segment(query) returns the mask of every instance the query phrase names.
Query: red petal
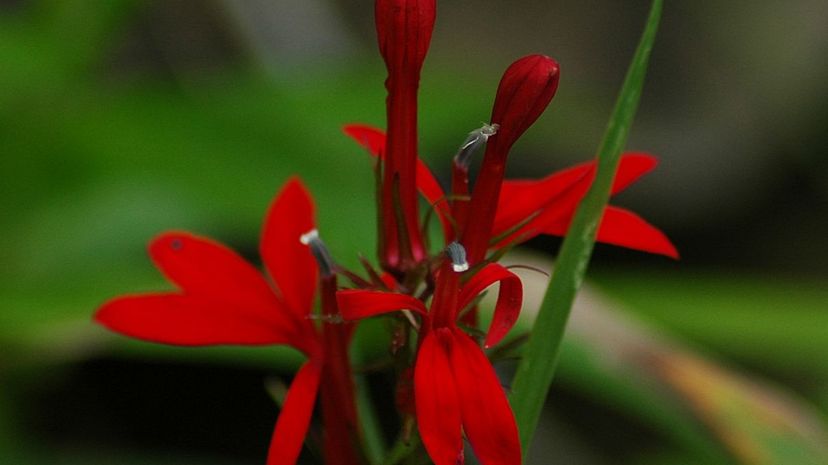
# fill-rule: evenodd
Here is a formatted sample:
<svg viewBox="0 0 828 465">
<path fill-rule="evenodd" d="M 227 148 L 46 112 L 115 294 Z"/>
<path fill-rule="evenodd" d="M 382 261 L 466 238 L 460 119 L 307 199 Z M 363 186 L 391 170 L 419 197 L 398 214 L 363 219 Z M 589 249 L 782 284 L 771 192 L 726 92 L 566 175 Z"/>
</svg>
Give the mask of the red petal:
<svg viewBox="0 0 828 465">
<path fill-rule="evenodd" d="M 679 253 L 675 247 L 662 231 L 650 224 L 633 212 L 613 206 L 608 206 L 605 211 L 597 235 L 597 241 L 651 253 L 664 255 L 675 259 L 679 259 Z"/>
<path fill-rule="evenodd" d="M 416 177 L 417 187 L 420 193 L 435 210 L 441 223 L 445 237 L 451 237 L 453 233 L 453 226 L 450 220 L 450 208 L 442 188 L 426 164 L 418 157 L 416 171 Z M 344 125 L 343 131 L 366 149 L 374 156 L 384 158 L 386 135 L 382 130 L 370 126 L 357 124 Z"/>
<path fill-rule="evenodd" d="M 381 130 L 371 126 L 359 124 L 351 124 L 343 126 L 343 132 L 365 148 L 372 155 L 376 157 L 382 157 L 385 150 L 386 138 L 385 133 Z"/>
<path fill-rule="evenodd" d="M 451 352 L 451 361 L 462 414 L 463 429 L 479 461 L 484 465 L 520 465 L 522 456 L 518 432 L 513 413 L 495 371 L 478 345 L 462 331 L 455 330 L 453 350 Z"/>
<path fill-rule="evenodd" d="M 528 218 L 533 214 L 553 203 L 576 185 L 584 184 L 588 186 L 591 181 L 591 175 L 595 166 L 594 161 L 556 172 L 539 180 L 508 180 L 503 183 L 499 199 L 493 232 L 494 237 L 511 229 Z"/>
<path fill-rule="evenodd" d="M 184 232 L 169 232 L 161 235 L 152 241 L 149 247 L 150 255 L 157 265 L 169 279 L 180 287 L 185 295 L 200 298 L 227 313 L 228 317 L 242 318 L 248 321 L 257 321 L 262 325 L 278 326 L 281 331 L 295 327 L 294 321 L 287 313 L 260 272 L 230 249 L 213 241 Z"/>
<path fill-rule="evenodd" d="M 167 232 L 157 237 L 150 243 L 149 252 L 153 260 L 166 276 L 188 294 L 203 295 L 234 302 L 241 300 L 270 305 L 274 295 L 272 290 L 259 271 L 230 249 L 212 240 L 184 232 Z"/>
<path fill-rule="evenodd" d="M 654 169 L 658 163 L 658 159 L 651 155 L 645 153 L 631 152 L 627 152 L 622 155 L 610 195 L 614 195 L 622 191 L 641 177 Z"/>
<path fill-rule="evenodd" d="M 498 343 L 509 331 L 517 320 L 521 309 L 523 293 L 522 284 L 518 276 L 499 264 L 493 263 L 487 265 L 471 278 L 460 291 L 458 310 L 462 310 L 474 300 L 476 296 L 498 281 L 500 286 L 492 322 L 489 328 L 485 342 L 485 347 L 490 347 Z"/>
<path fill-rule="evenodd" d="M 631 211 L 607 205 L 597 234 L 596 241 L 646 252 L 664 255 L 676 259 L 680 258 L 677 250 L 664 233 Z M 547 234 L 562 236 L 566 234 L 571 219 L 567 218 L 565 222 L 561 221 L 547 225 L 543 232 Z"/>
<path fill-rule="evenodd" d="M 271 442 L 267 461 L 267 465 L 294 465 L 300 453 L 310 422 L 320 380 L 320 369 L 314 362 L 307 362 L 298 371 L 291 385 L 278 418 Z"/>
<path fill-rule="evenodd" d="M 427 310 L 421 301 L 411 296 L 398 293 L 363 290 L 342 290 L 337 292 L 337 303 L 341 314 L 347 320 L 354 320 L 371 317 L 404 309 L 414 311 L 422 315 L 427 315 Z"/>
<path fill-rule="evenodd" d="M 493 236 L 497 236 L 513 228 L 534 213 L 535 218 L 500 242 L 496 246 L 502 246 L 517 239 L 527 240 L 541 233 L 554 234 L 548 231 L 556 224 L 568 225 L 579 203 L 587 192 L 594 178 L 595 161 L 557 172 L 538 181 L 524 180 L 505 181 L 500 198 Z M 627 153 L 622 156 L 611 191 L 612 195 L 622 191 L 657 165 L 657 158 L 643 153 Z"/>
<path fill-rule="evenodd" d="M 380 277 L 380 279 L 384 285 L 388 290 L 394 291 L 398 289 L 398 283 L 395 277 L 391 273 L 384 272 Z"/>
<path fill-rule="evenodd" d="M 420 193 L 434 209 L 441 224 L 446 241 L 454 235 L 454 228 L 451 221 L 451 209 L 443 190 L 435 178 L 426 164 L 422 160 L 418 159 L 417 168 L 417 186 Z"/>
<path fill-rule="evenodd" d="M 258 345 L 289 342 L 290 334 L 285 328 L 262 320 L 257 314 L 241 307 L 207 297 L 175 294 L 153 294 L 149 295 L 120 297 L 105 304 L 96 312 L 95 320 L 113 331 L 132 337 L 148 341 L 169 344 L 191 346 L 225 344 Z M 268 309 L 270 313 L 278 314 L 281 310 L 277 305 Z"/>
<path fill-rule="evenodd" d="M 315 228 L 314 205 L 309 193 L 297 178 L 291 178 L 276 197 L 267 214 L 261 238 L 260 251 L 263 260 L 271 276 L 274 280 L 288 308 L 298 317 L 304 319 L 312 309 L 317 283 L 318 267 L 309 247 L 300 242 L 300 237 Z"/>
<path fill-rule="evenodd" d="M 461 417 L 459 392 L 455 387 L 451 364 L 448 353 L 451 349 L 453 338 L 449 330 L 443 328 L 430 333 L 425 336 L 416 361 L 414 378 L 415 404 L 419 431 L 425 448 L 435 465 L 457 465 L 459 456 L 462 452 Z M 483 409 L 489 408 L 484 404 L 477 407 Z"/>
</svg>

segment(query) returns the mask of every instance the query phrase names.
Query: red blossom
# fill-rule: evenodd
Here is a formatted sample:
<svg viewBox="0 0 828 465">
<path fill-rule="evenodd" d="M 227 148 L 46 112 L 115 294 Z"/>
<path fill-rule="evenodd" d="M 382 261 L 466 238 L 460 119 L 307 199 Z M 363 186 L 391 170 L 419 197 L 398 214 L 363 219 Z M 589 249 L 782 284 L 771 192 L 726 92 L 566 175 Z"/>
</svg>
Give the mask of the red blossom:
<svg viewBox="0 0 828 465">
<path fill-rule="evenodd" d="M 425 449 L 436 465 L 462 465 L 464 434 L 482 465 L 520 465 L 522 453 L 515 418 L 492 365 L 482 350 L 499 343 L 516 323 L 524 294 L 519 278 L 503 266 L 485 261 L 486 253 L 542 234 L 565 235 L 578 206 L 595 179 L 596 162 L 588 162 L 536 180 L 504 180 L 505 164 L 512 146 L 546 109 L 557 89 L 560 73 L 557 61 L 539 54 L 518 59 L 505 72 L 498 87 L 490 123 L 471 133 L 454 159 L 449 196 L 444 191 L 426 164 L 418 157 L 417 92 L 435 21 L 436 0 L 375 0 L 375 15 L 379 48 L 387 68 L 387 132 L 363 125 L 346 125 L 345 132 L 376 156 L 379 176 L 379 260 L 383 273 L 361 257 L 368 278 L 335 266 L 316 235 L 313 200 L 298 178 L 287 183 L 268 210 L 259 249 L 267 274 L 261 273 L 231 250 L 211 240 L 183 232 L 164 233 L 150 243 L 150 256 L 177 291 L 119 297 L 104 304 L 94 316 L 97 322 L 121 334 L 158 343 L 191 346 L 223 344 L 252 345 L 283 344 L 294 347 L 307 357 L 292 382 L 272 436 L 267 465 L 294 465 L 299 455 L 318 398 L 322 407 L 324 458 L 329 465 L 357 465 L 367 462 L 359 449 L 359 429 L 348 349 L 353 333 L 354 321 L 398 311 L 407 311 L 391 346 L 401 374 L 397 390 L 397 406 L 405 416 L 414 412 Z M 628 210 L 606 206 L 597 234 L 598 241 L 678 258 L 676 249 L 661 231 Z M 418 190 L 430 205 L 441 224 L 447 246 L 444 256 L 428 256 L 418 210 Z M 611 194 L 617 194 L 656 166 L 654 156 L 629 152 L 622 156 Z M 476 307 L 479 296 L 493 284 L 499 284 L 494 313 L 482 345 L 461 329 L 464 323 L 476 327 Z M 476 184 L 469 186 L 470 155 L 485 144 L 486 148 Z M 418 330 L 417 349 L 413 367 L 407 350 L 411 326 Z M 337 272 L 351 280 L 358 289 L 338 290 Z M 315 299 L 320 301 L 320 324 L 313 313 Z"/>
<path fill-rule="evenodd" d="M 494 215 L 492 230 L 488 239 L 489 245 L 496 248 L 518 241 L 524 241 L 541 234 L 564 236 L 576 209 L 594 179 L 595 162 L 588 162 L 552 174 L 539 180 L 505 180 L 502 185 Z M 679 256 L 675 247 L 662 232 L 632 212 L 613 206 L 607 206 L 598 231 L 597 241 L 675 258 Z M 420 193 L 434 208 L 443 228 L 445 238 L 447 243 L 455 239 L 454 219 L 445 194 L 432 173 L 422 160 L 418 159 L 418 188 Z M 611 194 L 617 194 L 655 168 L 657 161 L 655 157 L 645 153 L 628 152 L 622 156 Z M 345 132 L 375 156 L 380 156 L 386 139 L 381 130 L 365 125 L 352 124 L 345 127 Z M 501 239 L 492 244 L 494 238 Z"/>
<path fill-rule="evenodd" d="M 478 344 L 457 327 L 456 321 L 462 310 L 472 305 L 479 294 L 494 283 L 501 283 L 492 323 L 487 334 L 485 345 L 490 346 L 500 341 L 514 324 L 522 304 L 522 287 L 518 277 L 499 264 L 488 264 L 461 286 L 459 273 L 453 270 L 454 263 L 447 261 L 437 273 L 435 294 L 429 310 L 419 299 L 404 294 L 365 290 L 343 290 L 336 293 L 339 307 L 345 319 L 359 319 L 402 310 L 412 311 L 422 318 L 420 346 L 415 363 L 414 382 L 415 407 L 419 430 L 427 451 L 436 465 L 456 465 L 462 462 L 462 431 L 466 434 L 477 456 L 484 465 L 515 465 L 521 463 L 521 452 L 515 420 L 499 381 L 490 363 Z"/>
<path fill-rule="evenodd" d="M 551 58 L 540 55 L 530 55 L 516 61 L 506 70 L 498 88 L 492 113 L 491 123 L 499 126 L 498 132 L 489 139 L 478 179 L 474 187 L 468 209 L 467 222 L 462 225 L 460 231 L 461 241 L 468 251 L 470 263 L 475 264 L 483 259 L 488 249 L 495 212 L 492 206 L 498 201 L 501 185 L 504 179 L 506 158 L 513 144 L 535 121 L 542 113 L 550 102 L 557 89 L 560 74 L 558 64 Z"/>
<path fill-rule="evenodd" d="M 450 208 L 442 188 L 428 167 L 418 156 L 416 162 L 416 186 L 421 195 L 429 201 L 432 207 L 436 210 L 442 226 L 444 234 L 448 242 L 454 239 L 454 229 L 450 219 L 451 215 Z M 386 156 L 386 134 L 381 130 L 371 126 L 359 124 L 351 124 L 343 127 L 343 131 L 362 146 L 372 155 L 384 160 Z"/>
<path fill-rule="evenodd" d="M 233 251 L 213 241 L 184 232 L 165 232 L 150 243 L 149 252 L 157 266 L 179 289 L 175 291 L 119 297 L 104 304 L 94 316 L 97 322 L 118 333 L 147 341 L 176 345 L 199 346 L 223 344 L 248 345 L 285 344 L 300 350 L 308 359 L 298 371 L 288 392 L 273 434 L 267 465 L 293 465 L 298 458 L 310 421 L 321 379 L 326 381 L 321 387 L 323 401 L 327 398 L 335 399 L 339 427 L 326 422 L 326 454 L 332 464 L 348 465 L 358 463 L 349 449 L 333 446 L 351 435 L 342 432 L 356 427 L 356 414 L 347 396 L 352 388 L 349 365 L 340 366 L 351 332 L 351 325 L 326 325 L 320 330 L 311 318 L 320 270 L 309 247 L 300 243 L 300 237 L 315 228 L 314 207 L 310 195 L 298 179 L 293 179 L 286 184 L 269 209 L 261 237 L 260 252 L 275 289 L 262 274 Z M 335 306 L 335 281 L 322 279 L 329 290 L 328 307 Z M 340 390 L 338 394 L 330 392 L 331 386 Z"/>
<path fill-rule="evenodd" d="M 422 65 L 428 50 L 435 19 L 436 0 L 376 0 L 375 11 L 379 47 L 388 71 L 386 86 L 388 91 L 387 110 L 388 146 L 384 162 L 380 203 L 381 232 L 380 249 L 380 259 L 385 270 L 399 273 L 408 270 L 427 255 L 420 230 L 416 189 L 417 133 L 417 95 Z"/>
</svg>

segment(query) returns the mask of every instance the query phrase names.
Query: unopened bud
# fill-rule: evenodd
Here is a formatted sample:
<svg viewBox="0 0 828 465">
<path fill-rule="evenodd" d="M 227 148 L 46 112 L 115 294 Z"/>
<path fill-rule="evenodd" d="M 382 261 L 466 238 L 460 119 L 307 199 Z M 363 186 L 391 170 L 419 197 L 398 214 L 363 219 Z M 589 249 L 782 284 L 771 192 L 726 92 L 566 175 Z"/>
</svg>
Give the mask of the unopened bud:
<svg viewBox="0 0 828 465">
<path fill-rule="evenodd" d="M 375 17 L 380 51 L 390 71 L 399 66 L 405 66 L 407 72 L 419 73 L 428 50 L 435 20 L 436 10 L 436 0 L 377 0 L 375 4 Z"/>
<path fill-rule="evenodd" d="M 496 146 L 496 152 L 504 157 L 514 143 L 537 119 L 549 104 L 557 89 L 559 80 L 559 67 L 556 61 L 544 55 L 530 55 L 517 60 L 505 71 L 498 88 L 491 119 L 492 123 L 500 126 L 497 136 L 493 137 L 491 143 Z"/>
</svg>

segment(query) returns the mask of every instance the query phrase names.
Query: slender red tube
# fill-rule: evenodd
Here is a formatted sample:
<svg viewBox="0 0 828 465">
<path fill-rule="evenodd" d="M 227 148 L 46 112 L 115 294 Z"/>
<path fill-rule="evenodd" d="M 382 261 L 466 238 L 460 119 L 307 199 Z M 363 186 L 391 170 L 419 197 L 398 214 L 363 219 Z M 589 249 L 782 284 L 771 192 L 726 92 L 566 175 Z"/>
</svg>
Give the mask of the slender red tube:
<svg viewBox="0 0 828 465">
<path fill-rule="evenodd" d="M 361 432 L 356 409 L 354 383 L 348 353 L 348 348 L 354 324 L 341 322 L 336 301 L 336 275 L 322 277 L 321 295 L 323 318 L 323 342 L 325 354 L 322 375 L 323 382 L 320 386 L 320 397 L 322 409 L 323 431 L 323 443 L 325 463 L 331 465 L 360 465 L 366 463 L 361 447 Z"/>
<path fill-rule="evenodd" d="M 559 67 L 556 61 L 543 55 L 530 55 L 517 60 L 506 70 L 498 88 L 491 118 L 491 124 L 499 124 L 499 131 L 489 138 L 479 176 L 474 187 L 468 211 L 467 223 L 460 226 L 462 233 L 462 243 L 466 248 L 470 264 L 475 265 L 485 258 L 489 243 L 501 186 L 504 178 L 506 159 L 513 144 L 537 119 L 549 104 L 557 89 L 559 78 Z"/>
<path fill-rule="evenodd" d="M 429 46 L 435 20 L 436 0 L 376 0 L 375 9 L 379 48 L 389 73 L 385 83 L 388 93 L 387 102 L 387 141 L 380 202 L 381 232 L 383 239 L 380 243 L 380 261 L 385 270 L 399 274 L 403 273 L 425 257 L 426 253 L 419 223 L 416 180 L 417 144 L 417 96 L 422 65 Z"/>
</svg>

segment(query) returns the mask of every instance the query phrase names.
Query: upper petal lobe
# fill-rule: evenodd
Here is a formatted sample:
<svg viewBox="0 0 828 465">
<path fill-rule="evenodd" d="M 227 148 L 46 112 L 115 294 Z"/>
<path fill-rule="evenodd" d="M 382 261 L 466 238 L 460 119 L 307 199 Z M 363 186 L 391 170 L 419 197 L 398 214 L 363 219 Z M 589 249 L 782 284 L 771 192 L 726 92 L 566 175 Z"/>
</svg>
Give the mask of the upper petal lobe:
<svg viewBox="0 0 828 465">
<path fill-rule="evenodd" d="M 267 269 L 277 286 L 284 301 L 297 318 L 304 319 L 312 309 L 317 284 L 318 266 L 309 248 L 300 242 L 301 236 L 315 228 L 314 207 L 311 196 L 298 178 L 291 178 L 277 196 L 267 214 L 261 238 L 260 253 Z"/>
</svg>

